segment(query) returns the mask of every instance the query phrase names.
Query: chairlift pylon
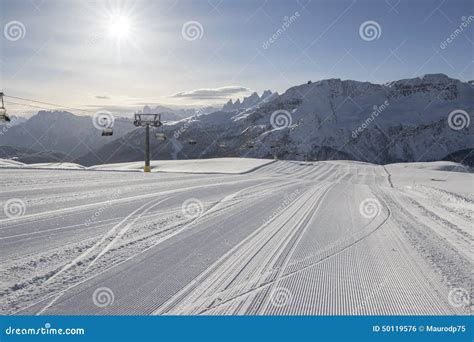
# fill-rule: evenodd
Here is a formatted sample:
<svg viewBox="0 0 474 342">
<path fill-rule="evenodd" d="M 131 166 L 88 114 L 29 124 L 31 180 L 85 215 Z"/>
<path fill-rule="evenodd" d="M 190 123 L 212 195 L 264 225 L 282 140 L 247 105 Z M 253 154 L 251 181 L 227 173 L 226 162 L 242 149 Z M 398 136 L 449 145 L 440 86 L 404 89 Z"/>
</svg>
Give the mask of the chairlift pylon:
<svg viewBox="0 0 474 342">
<path fill-rule="evenodd" d="M 0 92 L 1 103 L 0 112 L 0 121 L 3 121 L 10 122 L 11 120 L 7 113 L 6 109 L 4 105 L 4 101 L 3 99 L 4 93 L 2 92 Z"/>
</svg>

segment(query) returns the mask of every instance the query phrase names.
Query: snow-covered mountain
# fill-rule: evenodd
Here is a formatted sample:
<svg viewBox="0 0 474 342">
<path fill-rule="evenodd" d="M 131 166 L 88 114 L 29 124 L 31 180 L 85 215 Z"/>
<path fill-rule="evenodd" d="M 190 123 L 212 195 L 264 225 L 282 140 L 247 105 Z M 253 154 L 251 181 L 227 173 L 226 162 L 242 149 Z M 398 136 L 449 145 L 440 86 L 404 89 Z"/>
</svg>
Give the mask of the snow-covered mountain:
<svg viewBox="0 0 474 342">
<path fill-rule="evenodd" d="M 330 79 L 291 87 L 281 95 L 266 90 L 260 97 L 256 92 L 241 101 L 229 101 L 219 112 L 211 108 L 193 109 L 167 113 L 164 107 L 144 107 L 143 112 L 156 112 L 165 113 L 164 120 L 168 121 L 160 130 L 169 138 L 165 141 L 152 140 L 152 157 L 156 159 L 177 159 L 223 157 L 249 157 L 306 160 L 347 159 L 379 163 L 438 160 L 446 159 L 473 164 L 474 139 L 470 122 L 474 109 L 474 88 L 472 82 L 462 82 L 441 74 L 432 74 L 417 78 L 395 81 L 382 85 L 348 80 Z M 129 119 L 115 118 L 113 137 L 102 137 L 89 116 L 77 116 L 67 112 L 42 112 L 27 120 L 0 126 L 0 146 L 9 146 L 8 157 L 14 151 L 27 150 L 33 154 L 36 161 L 41 162 L 42 156 L 50 156 L 56 152 L 62 153 L 65 161 L 73 161 L 86 165 L 116 162 L 137 161 L 143 158 L 143 130 L 136 130 Z M 20 155 L 31 155 L 25 152 Z"/>
<path fill-rule="evenodd" d="M 21 147 L 4 146 L 0 146 L 0 159 L 7 159 L 19 162 L 28 164 L 39 163 L 51 163 L 60 162 L 68 159 L 66 154 L 58 151 L 50 151 L 46 150 L 38 151 L 27 148 Z"/>
<path fill-rule="evenodd" d="M 167 125 L 160 129 L 169 138 L 165 142 L 153 140 L 152 145 L 152 158 L 157 159 L 176 159 L 240 156 L 266 158 L 276 156 L 282 159 L 312 160 L 335 159 L 349 159 L 380 163 L 439 160 L 449 157 L 472 164 L 472 151 L 474 144 L 470 118 L 474 112 L 474 90 L 472 83 L 459 81 L 442 74 L 432 74 L 417 78 L 401 80 L 382 85 L 349 80 L 331 79 L 294 86 L 281 95 L 272 95 L 270 99 L 244 109 L 229 109 L 236 105 L 241 107 L 240 101 L 228 103 L 222 111 L 195 116 Z M 120 162 L 142 159 L 143 137 L 143 132 L 132 136 L 128 135 L 78 159 L 79 164 L 90 165 L 98 163 L 103 156 L 114 155 L 113 161 Z M 251 95 L 247 102 L 256 101 L 257 96 Z"/>
<path fill-rule="evenodd" d="M 47 111 L 40 111 L 26 121 L 9 125 L 0 126 L 0 146 L 9 146 L 20 149 L 26 149 L 32 151 L 35 155 L 39 152 L 48 152 L 49 155 L 54 152 L 59 152 L 65 155 L 65 162 L 79 157 L 89 152 L 99 149 L 106 144 L 115 139 L 124 136 L 134 128 L 131 119 L 115 118 L 113 127 L 114 129 L 114 135 L 109 137 L 101 137 L 101 131 L 95 128 L 91 116 L 78 116 L 68 112 L 58 111 L 51 112 Z M 26 153 L 22 153 L 15 157 L 24 157 Z M 43 162 L 50 161 L 49 156 Z M 37 162 L 41 162 L 38 158 Z"/>
<path fill-rule="evenodd" d="M 147 114 L 154 113 L 158 113 L 162 114 L 162 120 L 167 121 L 178 121 L 192 116 L 198 114 L 208 114 L 214 112 L 219 109 L 211 106 L 205 106 L 197 108 L 173 108 L 166 106 L 158 105 L 153 107 L 146 105 L 142 110 L 138 112 Z"/>
<path fill-rule="evenodd" d="M 222 111 L 226 112 L 230 112 L 247 109 L 257 106 L 261 105 L 272 100 L 275 97 L 279 94 L 274 93 L 270 90 L 265 90 L 260 97 L 257 92 L 252 93 L 249 97 L 244 97 L 242 102 L 238 98 L 234 103 L 231 98 L 223 107 Z"/>
</svg>

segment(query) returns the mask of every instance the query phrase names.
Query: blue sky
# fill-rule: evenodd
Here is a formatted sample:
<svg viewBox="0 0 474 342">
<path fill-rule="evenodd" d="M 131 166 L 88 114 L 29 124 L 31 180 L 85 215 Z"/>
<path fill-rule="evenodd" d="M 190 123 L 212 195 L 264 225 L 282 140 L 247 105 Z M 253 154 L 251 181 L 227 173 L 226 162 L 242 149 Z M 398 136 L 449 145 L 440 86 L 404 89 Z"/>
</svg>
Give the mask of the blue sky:
<svg viewBox="0 0 474 342">
<path fill-rule="evenodd" d="M 440 45 L 474 14 L 474 2 L 470 0 L 435 1 L 427 0 L 364 0 L 236 1 L 205 0 L 183 1 L 93 1 L 1 0 L 0 21 L 3 34 L 0 38 L 1 88 L 6 94 L 85 108 L 134 109 L 145 104 L 199 105 L 222 102 L 229 97 L 241 97 L 251 91 L 261 92 L 266 89 L 282 92 L 294 85 L 326 78 L 352 79 L 380 83 L 432 73 L 443 73 L 462 80 L 474 80 L 474 19 L 442 49 Z M 376 40 L 362 39 L 360 26 L 367 21 L 376 22 Z M 11 22 L 20 22 L 24 28 L 19 39 L 5 32 Z M 198 39 L 183 32 L 183 25 L 190 22 L 196 29 Z"/>
</svg>

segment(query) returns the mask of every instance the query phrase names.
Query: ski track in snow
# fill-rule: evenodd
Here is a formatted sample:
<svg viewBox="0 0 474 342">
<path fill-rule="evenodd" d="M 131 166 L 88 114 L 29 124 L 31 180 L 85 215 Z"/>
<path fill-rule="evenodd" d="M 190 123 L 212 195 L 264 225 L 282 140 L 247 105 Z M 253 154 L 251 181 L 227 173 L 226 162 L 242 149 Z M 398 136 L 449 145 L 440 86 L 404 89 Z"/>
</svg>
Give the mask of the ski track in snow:
<svg viewBox="0 0 474 342">
<path fill-rule="evenodd" d="M 0 309 L 3 314 L 54 314 L 147 315 L 151 314 L 260 315 L 362 315 L 372 314 L 423 315 L 469 314 L 471 306 L 453 306 L 449 301 L 449 290 L 456 287 L 466 289 L 472 298 L 473 238 L 471 224 L 474 208 L 473 198 L 451 191 L 428 185 L 406 186 L 388 168 L 365 163 L 336 161 L 312 162 L 277 161 L 243 175 L 205 174 L 153 174 L 95 171 L 0 170 L 2 190 L 0 203 L 16 197 L 25 203 L 25 215 L 18 217 L 0 216 Z M 94 305 L 93 292 L 100 287 L 108 287 L 114 294 L 114 301 L 103 308 Z M 196 199 L 202 206 L 197 216 L 186 215 L 181 206 L 188 199 Z M 373 215 L 362 215 L 360 207 L 367 198 L 375 202 L 378 208 Z M 472 184 L 472 174 L 452 175 Z"/>
</svg>

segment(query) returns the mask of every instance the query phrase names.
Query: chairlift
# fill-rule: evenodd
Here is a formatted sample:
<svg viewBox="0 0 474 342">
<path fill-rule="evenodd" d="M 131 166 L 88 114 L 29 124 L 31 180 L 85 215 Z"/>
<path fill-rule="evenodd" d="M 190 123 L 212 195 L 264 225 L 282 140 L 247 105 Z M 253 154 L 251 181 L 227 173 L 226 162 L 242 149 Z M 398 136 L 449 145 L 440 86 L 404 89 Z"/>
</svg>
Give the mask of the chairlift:
<svg viewBox="0 0 474 342">
<path fill-rule="evenodd" d="M 6 109 L 4 108 L 0 108 L 0 121 L 10 122 L 11 121 L 10 118 L 6 112 Z"/>
<path fill-rule="evenodd" d="M 112 136 L 113 134 L 113 129 L 111 128 L 104 128 L 102 131 L 102 136 Z"/>
<path fill-rule="evenodd" d="M 196 140 L 190 139 L 188 140 L 188 144 L 193 145 L 195 145 L 197 143 Z"/>
<path fill-rule="evenodd" d="M 10 122 L 11 120 L 7 113 L 6 109 L 4 105 L 4 101 L 3 99 L 4 93 L 2 92 L 0 92 L 1 103 L 0 112 L 0 121 L 3 121 Z"/>
<path fill-rule="evenodd" d="M 165 141 L 167 138 L 165 134 L 163 133 L 157 132 L 159 133 L 155 133 L 155 136 L 157 140 L 161 141 Z"/>
</svg>

